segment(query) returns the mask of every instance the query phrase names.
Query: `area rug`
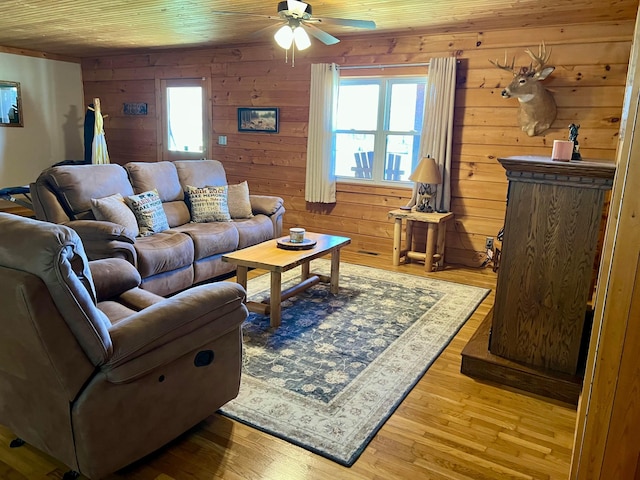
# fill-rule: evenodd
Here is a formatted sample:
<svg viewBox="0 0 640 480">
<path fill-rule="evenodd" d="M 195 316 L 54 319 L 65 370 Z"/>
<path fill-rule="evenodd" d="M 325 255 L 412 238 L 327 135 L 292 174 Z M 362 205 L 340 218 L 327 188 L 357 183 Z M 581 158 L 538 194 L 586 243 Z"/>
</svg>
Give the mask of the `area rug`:
<svg viewBox="0 0 640 480">
<path fill-rule="evenodd" d="M 352 465 L 376 433 L 459 330 L 489 292 L 485 289 L 350 264 L 342 263 L 340 267 L 340 286 L 338 294 L 331 294 L 328 285 L 319 284 L 283 302 L 281 327 L 270 329 L 268 317 L 252 313 L 243 326 L 243 369 L 239 396 L 221 409 L 222 414 L 288 441 L 346 466 Z M 251 300 L 258 301 L 269 296 L 270 280 L 267 274 L 249 281 L 247 289 Z M 299 280 L 300 270 L 296 268 L 283 274 L 283 289 Z M 311 263 L 311 271 L 329 275 L 330 261 L 316 260 Z"/>
</svg>

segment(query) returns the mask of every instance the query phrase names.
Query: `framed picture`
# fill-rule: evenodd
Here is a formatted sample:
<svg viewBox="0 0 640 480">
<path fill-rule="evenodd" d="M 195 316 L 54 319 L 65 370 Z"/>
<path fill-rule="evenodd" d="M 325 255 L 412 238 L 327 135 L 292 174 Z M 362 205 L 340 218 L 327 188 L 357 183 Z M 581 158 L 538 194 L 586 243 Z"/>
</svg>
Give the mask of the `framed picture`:
<svg viewBox="0 0 640 480">
<path fill-rule="evenodd" d="M 147 115 L 148 111 L 148 107 L 147 103 L 123 103 L 123 113 L 126 115 Z"/>
<path fill-rule="evenodd" d="M 279 108 L 255 108 L 238 108 L 238 132 L 257 132 L 278 133 L 279 129 Z"/>
</svg>

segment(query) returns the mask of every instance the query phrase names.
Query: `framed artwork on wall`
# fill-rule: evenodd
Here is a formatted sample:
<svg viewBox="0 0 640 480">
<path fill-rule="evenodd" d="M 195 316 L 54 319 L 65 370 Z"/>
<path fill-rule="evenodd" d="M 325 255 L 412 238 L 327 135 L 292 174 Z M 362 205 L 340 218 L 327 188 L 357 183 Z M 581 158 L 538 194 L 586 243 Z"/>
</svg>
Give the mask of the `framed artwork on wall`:
<svg viewBox="0 0 640 480">
<path fill-rule="evenodd" d="M 23 124 L 22 104 L 20 84 L 19 82 L 6 81 L 0 80 L 0 126 L 9 127 L 23 127 L 24 123 Z"/>
<path fill-rule="evenodd" d="M 238 108 L 238 132 L 257 132 L 278 133 L 279 129 L 279 108 L 257 108 L 252 107 L 248 108 Z"/>
<path fill-rule="evenodd" d="M 148 103 L 123 103 L 123 111 L 124 115 L 148 115 Z"/>
</svg>

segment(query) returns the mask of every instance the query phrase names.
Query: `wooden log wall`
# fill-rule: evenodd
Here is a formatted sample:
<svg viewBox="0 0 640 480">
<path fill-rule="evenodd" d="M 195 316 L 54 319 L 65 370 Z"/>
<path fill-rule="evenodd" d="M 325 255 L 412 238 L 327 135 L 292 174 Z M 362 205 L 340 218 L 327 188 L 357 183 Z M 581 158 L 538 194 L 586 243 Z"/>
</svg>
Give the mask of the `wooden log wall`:
<svg viewBox="0 0 640 480">
<path fill-rule="evenodd" d="M 480 266 L 486 236 L 495 236 L 503 224 L 507 186 L 506 175 L 496 158 L 513 155 L 550 155 L 554 139 L 567 139 L 569 123 L 581 124 L 579 140 L 583 157 L 614 160 L 634 23 L 628 21 L 477 32 L 449 32 L 394 36 L 386 34 L 348 36 L 335 46 L 325 46 L 314 40 L 310 50 L 296 53 L 295 68 L 284 61 L 284 52 L 270 43 L 184 51 L 150 52 L 145 54 L 89 58 L 82 61 L 86 102 L 100 96 L 106 118 L 105 131 L 112 161 L 123 164 L 130 161 L 157 161 L 159 83 L 160 79 L 210 77 L 212 118 L 208 157 L 224 162 L 230 184 L 247 179 L 252 193 L 283 196 L 286 208 L 284 228 L 300 225 L 312 230 L 352 237 L 351 250 L 371 252 L 391 258 L 393 222 L 387 218 L 387 211 L 409 201 L 410 188 L 371 187 L 350 183 L 338 183 L 337 204 L 328 206 L 308 205 L 304 199 L 307 130 L 311 63 L 335 63 L 342 65 L 408 64 L 428 61 L 432 57 L 456 55 L 459 59 L 456 99 L 452 185 L 452 210 L 456 215 L 447 232 L 446 263 Z M 544 136 L 529 137 L 517 127 L 517 99 L 501 99 L 500 92 L 512 79 L 510 74 L 491 65 L 488 60 L 516 57 L 516 65 L 529 65 L 524 49 L 535 49 L 541 40 L 552 50 L 549 63 L 557 67 L 544 84 L 552 91 L 558 106 L 558 118 Z M 237 107 L 280 107 L 280 132 L 276 134 L 237 132 Z M 149 116 L 123 116 L 123 102 L 146 102 L 149 106 Z M 218 135 L 227 135 L 228 146 L 216 145 Z M 403 69 L 387 69 L 384 73 L 400 73 Z"/>
</svg>

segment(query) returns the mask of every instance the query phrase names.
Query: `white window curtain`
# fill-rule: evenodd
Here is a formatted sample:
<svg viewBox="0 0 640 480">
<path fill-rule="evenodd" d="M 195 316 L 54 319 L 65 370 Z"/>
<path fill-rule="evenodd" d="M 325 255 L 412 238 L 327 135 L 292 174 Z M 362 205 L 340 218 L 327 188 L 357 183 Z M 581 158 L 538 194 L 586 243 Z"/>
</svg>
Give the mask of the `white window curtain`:
<svg viewBox="0 0 640 480">
<path fill-rule="evenodd" d="M 305 198 L 306 202 L 323 203 L 336 203 L 336 180 L 333 171 L 333 154 L 334 146 L 333 133 L 339 83 L 339 76 L 337 64 L 311 64 L 310 104 L 308 128 L 307 160 L 306 173 Z"/>
<path fill-rule="evenodd" d="M 429 63 L 429 68 L 425 96 L 425 109 L 420 146 L 420 158 L 428 155 L 435 159 L 442 176 L 442 184 L 436 186 L 435 202 L 431 204 L 435 210 L 449 212 L 451 202 L 451 189 L 450 184 L 454 108 L 455 98 L 457 58 L 452 57 L 432 58 Z M 415 205 L 418 199 L 418 186 L 415 185 L 411 205 Z"/>
</svg>

